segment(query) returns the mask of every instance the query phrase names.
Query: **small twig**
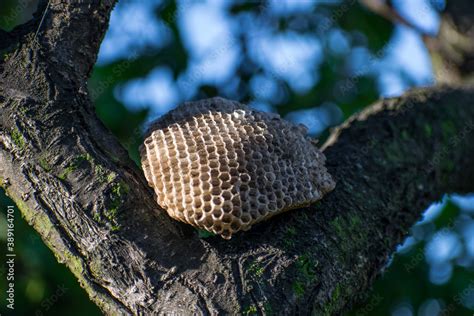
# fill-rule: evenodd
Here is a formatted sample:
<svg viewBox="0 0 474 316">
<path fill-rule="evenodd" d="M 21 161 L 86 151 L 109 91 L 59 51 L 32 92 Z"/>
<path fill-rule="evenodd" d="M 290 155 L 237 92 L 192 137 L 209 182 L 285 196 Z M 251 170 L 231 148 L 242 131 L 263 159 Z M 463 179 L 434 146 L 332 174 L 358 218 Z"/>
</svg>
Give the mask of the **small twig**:
<svg viewBox="0 0 474 316">
<path fill-rule="evenodd" d="M 360 0 L 361 4 L 362 4 L 370 10 L 375 13 L 391 22 L 395 24 L 396 23 L 401 24 L 418 32 L 424 37 L 432 37 L 437 35 L 435 34 L 429 34 L 424 30 L 412 23 L 402 16 L 392 7 L 382 0 Z"/>
<path fill-rule="evenodd" d="M 37 35 L 42 25 L 47 12 L 49 8 L 50 2 L 50 0 L 48 0 L 48 2 L 45 9 L 43 14 L 39 25 L 36 31 L 34 36 L 33 41 L 37 42 L 39 44 L 36 40 Z"/>
</svg>

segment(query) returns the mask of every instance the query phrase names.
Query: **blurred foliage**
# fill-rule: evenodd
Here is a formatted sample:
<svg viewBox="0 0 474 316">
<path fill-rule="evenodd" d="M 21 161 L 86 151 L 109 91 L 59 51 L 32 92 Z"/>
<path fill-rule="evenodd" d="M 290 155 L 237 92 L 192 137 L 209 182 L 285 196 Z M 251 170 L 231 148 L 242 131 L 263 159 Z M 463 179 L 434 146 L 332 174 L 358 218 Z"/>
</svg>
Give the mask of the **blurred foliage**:
<svg viewBox="0 0 474 316">
<path fill-rule="evenodd" d="M 425 316 L 436 315 L 472 315 L 474 308 L 474 257 L 466 253 L 467 246 L 454 245 L 451 250 L 459 246 L 459 254 L 453 254 L 451 259 L 442 263 L 452 267 L 452 274 L 447 276 L 447 281 L 436 284 L 430 282 L 430 269 L 436 269 L 430 258 L 437 253 L 430 253 L 427 246 L 434 240 L 441 240 L 447 235 L 451 234 L 460 236 L 463 224 L 468 223 L 474 224 L 474 214 L 462 211 L 458 206 L 447 199 L 438 216 L 431 220 L 421 221 L 412 230 L 412 234 L 416 236 L 416 241 L 396 253 L 381 277 L 375 282 L 373 290 L 367 296 L 365 302 L 355 307 L 349 315 L 421 315 Z M 447 249 L 434 249 L 441 253 Z"/>
<path fill-rule="evenodd" d="M 31 226 L 22 218 L 19 210 L 15 207 L 14 217 L 15 253 L 15 308 L 13 312 L 6 307 L 5 292 L 7 288 L 7 281 L 6 277 L 7 269 L 5 264 L 7 257 L 3 255 L 0 270 L 0 289 L 1 294 L 0 315 L 33 315 L 37 316 L 48 315 L 101 315 L 100 311 L 89 299 L 86 293 L 80 286 L 77 280 L 64 264 L 59 264 L 54 256 Z M 16 205 L 0 191 L 0 247 L 2 254 L 6 253 L 7 224 L 6 219 L 7 207 Z"/>
<path fill-rule="evenodd" d="M 230 25 L 232 41 L 216 44 L 215 50 L 198 54 L 190 43 L 190 37 L 207 34 L 187 35 L 180 16 L 196 2 L 121 0 L 116 8 L 104 46 L 118 54 L 107 57 L 103 50 L 89 82 L 90 94 L 100 118 L 130 152 L 130 156 L 138 163 L 138 148 L 146 122 L 181 102 L 219 95 L 244 102 L 256 107 L 278 112 L 289 119 L 301 120 L 316 113 L 324 118 L 312 132 L 323 139 L 329 134 L 327 130 L 380 97 L 380 74 L 376 66 L 384 58 L 394 31 L 392 24 L 362 7 L 355 0 L 339 1 L 302 1 L 303 9 L 287 9 L 288 1 L 263 2 L 231 0 L 221 2 L 223 16 Z M 430 282 L 429 274 L 432 268 L 425 255 L 426 247 L 441 229 L 451 223 L 474 221 L 472 213 L 462 212 L 454 203 L 447 203 L 440 215 L 431 221 L 425 221 L 414 227 L 413 236 L 418 236 L 413 244 L 397 254 L 364 302 L 350 313 L 356 315 L 432 315 L 437 309 L 449 307 L 452 315 L 472 314 L 459 299 L 459 294 L 474 283 L 473 262 L 458 263 L 465 250 L 450 262 L 453 267 L 452 277 L 447 282 L 438 285 Z M 18 215 L 16 220 L 17 282 L 17 315 L 34 315 L 37 310 L 46 315 L 92 315 L 100 313 L 88 299 L 72 275 L 64 266 L 59 264 L 38 238 L 36 234 Z M 141 95 L 124 96 L 132 83 L 143 84 L 156 69 L 164 69 L 170 73 L 172 83 L 178 97 L 164 109 L 151 102 L 137 105 L 132 102 Z M 311 59 L 316 62 L 307 64 L 299 75 L 288 76 L 287 71 L 298 68 L 298 61 L 290 57 L 276 65 L 255 46 L 269 39 L 283 38 L 304 44 L 297 50 L 313 49 L 317 52 Z M 0 0 L 0 27 L 7 30 L 29 19 L 36 6 L 35 1 Z M 212 71 L 212 67 L 199 65 L 199 58 L 215 59 L 236 50 L 238 56 L 228 75 L 217 80 L 205 80 L 205 75 Z M 46 311 L 43 303 L 63 284 L 69 289 Z M 132 15 L 134 6 L 142 6 L 150 17 L 144 22 L 143 14 Z M 150 41 L 140 40 L 150 36 L 156 24 L 163 30 Z M 11 202 L 1 196 L 0 207 L 3 215 Z M 0 234 L 1 247 L 5 247 L 3 216 Z M 407 85 L 413 85 L 415 81 L 401 70 Z M 449 225 L 452 232 L 461 235 L 459 225 Z M 4 294 L 5 280 L 1 277 L 0 289 Z M 122 45 L 129 31 L 128 45 Z M 270 93 L 264 88 L 265 84 L 271 86 Z M 428 232 L 420 237 L 419 230 Z M 3 303 L 0 312 L 5 312 Z M 191 69 L 198 64 L 197 71 Z"/>
</svg>

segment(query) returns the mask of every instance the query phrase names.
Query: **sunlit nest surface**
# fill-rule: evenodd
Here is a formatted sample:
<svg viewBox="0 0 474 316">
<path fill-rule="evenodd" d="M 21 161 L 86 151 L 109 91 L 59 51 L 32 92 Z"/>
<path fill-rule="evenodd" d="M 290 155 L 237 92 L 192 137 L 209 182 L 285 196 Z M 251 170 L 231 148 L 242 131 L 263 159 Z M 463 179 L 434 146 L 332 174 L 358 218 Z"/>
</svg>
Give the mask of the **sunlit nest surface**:
<svg viewBox="0 0 474 316">
<path fill-rule="evenodd" d="M 255 111 L 244 105 L 221 98 L 214 98 L 196 102 L 185 103 L 153 122 L 145 136 L 144 144 L 140 148 L 143 169 L 149 185 L 154 188 L 158 203 L 171 217 L 229 239 L 235 233 L 241 230 L 247 230 L 254 224 L 288 210 L 310 204 L 320 199 L 335 187 L 335 183 L 325 167 L 325 157 L 306 135 L 307 129 L 301 125 L 297 126 L 282 119 L 278 115 Z"/>
</svg>

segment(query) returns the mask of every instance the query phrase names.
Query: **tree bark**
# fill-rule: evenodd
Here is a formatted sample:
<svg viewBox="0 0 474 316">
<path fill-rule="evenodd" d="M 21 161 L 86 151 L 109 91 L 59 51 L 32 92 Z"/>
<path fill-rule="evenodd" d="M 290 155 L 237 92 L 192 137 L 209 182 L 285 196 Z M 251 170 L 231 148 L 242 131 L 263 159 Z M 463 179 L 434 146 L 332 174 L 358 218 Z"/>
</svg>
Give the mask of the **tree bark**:
<svg viewBox="0 0 474 316">
<path fill-rule="evenodd" d="M 447 192 L 465 193 L 474 191 L 474 141 L 474 89 L 469 87 L 439 87 L 412 91 L 399 98 L 381 101 L 352 118 L 334 131 L 324 147 L 329 171 L 337 181 L 336 189 L 316 205 L 283 214 L 227 241 L 217 237 L 201 239 L 193 228 L 172 220 L 157 206 L 141 172 L 128 157 L 127 153 L 96 117 L 87 90 L 86 81 L 95 62 L 99 44 L 106 30 L 113 1 L 71 2 L 53 0 L 40 26 L 41 14 L 31 21 L 13 45 L 8 44 L 11 53 L 0 63 L 0 181 L 25 218 L 38 232 L 59 260 L 68 266 L 96 304 L 107 314 L 236 314 L 336 314 L 348 308 L 366 290 L 425 208 Z"/>
</svg>

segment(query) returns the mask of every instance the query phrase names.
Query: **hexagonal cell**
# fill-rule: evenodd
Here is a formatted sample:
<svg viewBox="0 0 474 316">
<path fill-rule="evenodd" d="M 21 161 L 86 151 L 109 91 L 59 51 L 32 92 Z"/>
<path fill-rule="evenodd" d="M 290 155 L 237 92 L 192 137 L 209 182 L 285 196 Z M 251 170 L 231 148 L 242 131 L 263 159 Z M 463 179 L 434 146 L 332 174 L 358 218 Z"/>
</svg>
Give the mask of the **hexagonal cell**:
<svg viewBox="0 0 474 316">
<path fill-rule="evenodd" d="M 201 200 L 202 199 L 195 199 L 193 203 L 194 204 L 194 208 L 198 209 L 202 207 L 203 203 Z"/>
<path fill-rule="evenodd" d="M 212 195 L 208 193 L 204 193 L 202 197 L 203 201 L 206 202 L 210 202 L 212 199 Z"/>
<path fill-rule="evenodd" d="M 224 202 L 224 203 L 222 207 L 222 211 L 225 213 L 230 213 L 232 211 L 233 207 L 232 203 L 228 201 Z"/>
<path fill-rule="evenodd" d="M 266 181 L 264 176 L 260 176 L 262 177 L 257 177 L 256 181 L 257 187 L 264 188 L 267 182 Z"/>
<path fill-rule="evenodd" d="M 207 154 L 208 161 L 209 160 L 217 160 L 219 157 L 216 151 L 213 151 L 209 152 L 206 148 Z"/>
<path fill-rule="evenodd" d="M 215 205 L 219 205 L 223 204 L 223 200 L 221 196 L 214 196 L 212 200 L 213 204 Z"/>
<path fill-rule="evenodd" d="M 232 198 L 232 194 L 228 191 L 222 191 L 221 196 L 224 200 L 225 201 L 230 201 Z"/>
<path fill-rule="evenodd" d="M 219 170 L 215 169 L 211 169 L 210 174 L 212 178 L 218 178 L 219 174 Z"/>
<path fill-rule="evenodd" d="M 217 169 L 219 166 L 219 162 L 216 160 L 210 160 L 209 163 L 209 167 L 212 169 Z"/>
<path fill-rule="evenodd" d="M 199 178 L 195 178 L 191 179 L 191 182 L 190 182 L 193 188 L 195 188 L 199 187 L 201 182 L 200 182 Z"/>
<path fill-rule="evenodd" d="M 259 195 L 257 199 L 260 204 L 266 205 L 268 202 L 268 200 L 266 196 L 264 195 Z"/>
<path fill-rule="evenodd" d="M 180 161 L 176 158 L 174 157 L 170 159 L 170 165 L 174 168 L 178 166 L 179 162 Z"/>
<path fill-rule="evenodd" d="M 229 151 L 233 150 L 233 144 L 234 144 L 231 137 L 224 139 L 224 144 L 225 148 Z M 230 136 L 229 134 L 228 136 Z"/>
<path fill-rule="evenodd" d="M 231 212 L 232 215 L 238 218 L 240 218 L 242 214 L 242 212 L 240 208 L 241 207 L 233 207 L 232 211 Z"/>
<path fill-rule="evenodd" d="M 240 173 L 239 172 L 236 168 L 230 168 L 229 171 L 229 173 L 231 177 L 235 177 L 239 176 Z"/>
<path fill-rule="evenodd" d="M 221 209 L 219 208 L 214 208 L 212 211 L 212 216 L 214 220 L 215 220 L 219 219 L 222 215 L 223 213 Z"/>
<path fill-rule="evenodd" d="M 256 169 L 257 171 L 257 167 L 256 165 L 252 163 L 248 163 L 246 169 L 247 167 L 247 172 L 250 174 L 255 173 Z"/>
<path fill-rule="evenodd" d="M 209 213 L 212 212 L 213 209 L 211 204 L 209 202 L 205 202 L 204 206 L 202 208 L 205 213 Z"/>
<path fill-rule="evenodd" d="M 224 213 L 221 217 L 221 219 L 222 223 L 226 224 L 230 224 L 232 221 L 232 216 L 230 214 L 226 214 Z"/>
<path fill-rule="evenodd" d="M 226 158 L 231 161 L 231 160 L 235 160 L 237 158 L 237 154 L 233 151 L 228 151 L 226 155 Z"/>
<path fill-rule="evenodd" d="M 214 222 L 212 218 L 210 217 L 205 216 L 202 221 L 202 224 L 207 228 L 211 228 L 213 226 Z"/>
<path fill-rule="evenodd" d="M 229 182 L 223 182 L 221 185 L 221 189 L 223 190 L 227 190 L 231 188 L 232 186 L 233 185 Z"/>
<path fill-rule="evenodd" d="M 258 207 L 258 212 L 260 216 L 260 217 L 264 217 L 268 214 L 269 210 L 267 206 L 268 205 L 260 205 L 259 209 Z"/>
<path fill-rule="evenodd" d="M 277 210 L 277 203 L 275 202 L 269 202 L 267 206 L 269 212 L 273 212 Z"/>
<path fill-rule="evenodd" d="M 191 205 L 191 204 L 193 200 L 193 198 L 191 196 L 187 195 L 186 194 L 184 201 L 186 205 Z"/>
<path fill-rule="evenodd" d="M 241 182 L 246 184 L 250 182 L 251 178 L 249 174 L 247 173 L 241 173 L 240 176 L 240 180 L 243 181 Z"/>
<path fill-rule="evenodd" d="M 199 212 L 194 213 L 193 217 L 195 221 L 199 222 L 200 221 L 204 218 L 204 213 L 197 211 Z"/>
<path fill-rule="evenodd" d="M 154 126 L 150 136 L 145 138 L 144 147 L 140 150 L 148 183 L 152 183 L 157 196 L 158 203 L 164 207 L 170 216 L 221 234 L 226 239 L 239 230 L 248 230 L 252 224 L 268 216 L 268 212 L 280 212 L 305 202 L 309 202 L 319 198 L 334 187 L 334 183 L 324 168 L 324 155 L 315 148 L 306 137 L 304 130 L 282 120 L 277 116 L 259 113 L 235 102 L 230 102 L 220 99 L 210 101 L 205 100 L 173 110 L 173 114 L 163 116 L 162 121 Z M 221 213 L 222 218 L 215 219 Z"/>
<path fill-rule="evenodd" d="M 213 187 L 220 187 L 222 182 L 219 178 L 212 178 L 210 182 Z"/>
<path fill-rule="evenodd" d="M 205 182 L 201 183 L 201 188 L 203 192 L 209 192 L 211 187 L 210 183 L 208 182 Z"/>
<path fill-rule="evenodd" d="M 212 195 L 215 196 L 219 196 L 221 193 L 221 188 L 219 187 L 213 187 L 211 190 Z"/>
<path fill-rule="evenodd" d="M 253 155 L 251 156 L 254 161 L 258 161 L 263 159 L 263 155 L 259 152 L 255 151 L 251 154 Z M 266 167 L 265 165 L 262 167 Z"/>
<path fill-rule="evenodd" d="M 250 214 L 253 220 L 257 220 L 261 216 L 257 209 L 254 209 L 250 211 Z"/>
<path fill-rule="evenodd" d="M 217 149 L 217 154 L 222 156 L 226 155 L 227 151 L 226 150 L 223 146 L 219 146 Z"/>
<path fill-rule="evenodd" d="M 210 174 L 208 173 L 201 173 L 200 177 L 200 181 L 205 182 L 209 180 L 210 178 Z"/>
<path fill-rule="evenodd" d="M 231 180 L 230 179 L 230 177 L 229 173 L 220 171 L 223 172 L 219 175 L 219 179 L 224 182 L 227 181 Z"/>
<path fill-rule="evenodd" d="M 240 222 L 233 220 L 230 226 L 230 227 L 233 232 L 235 232 L 239 230 L 241 226 Z"/>
<path fill-rule="evenodd" d="M 252 216 L 249 214 L 242 214 L 241 217 L 240 217 L 243 223 L 250 223 L 251 219 L 252 221 Z"/>
<path fill-rule="evenodd" d="M 230 160 L 228 163 L 228 167 L 230 168 L 237 169 L 239 165 L 237 161 L 235 160 Z"/>
</svg>

